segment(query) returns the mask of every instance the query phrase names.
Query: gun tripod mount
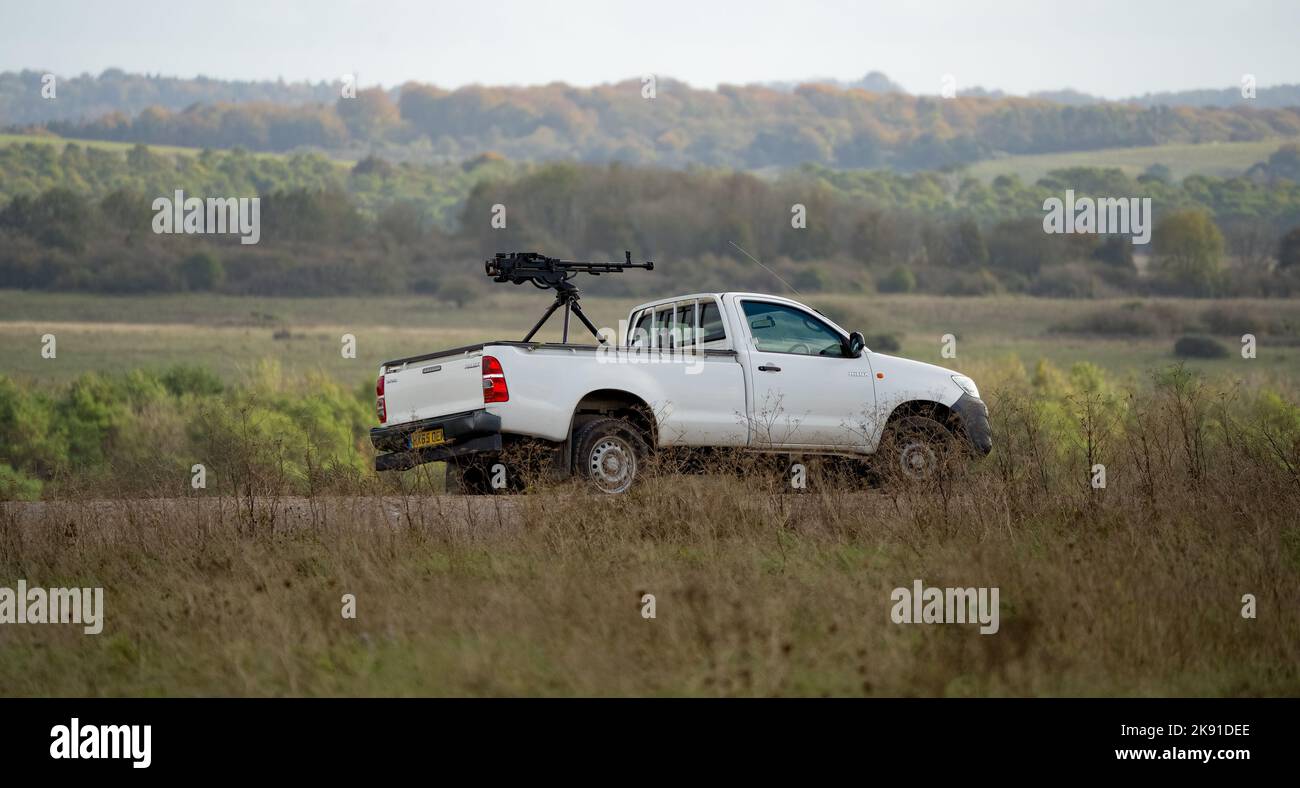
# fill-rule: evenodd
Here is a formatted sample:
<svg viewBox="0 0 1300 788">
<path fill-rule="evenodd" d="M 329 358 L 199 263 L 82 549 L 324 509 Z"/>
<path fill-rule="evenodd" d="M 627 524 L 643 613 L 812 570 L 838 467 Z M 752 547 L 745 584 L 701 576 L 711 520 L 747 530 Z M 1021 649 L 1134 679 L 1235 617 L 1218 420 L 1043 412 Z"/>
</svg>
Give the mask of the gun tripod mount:
<svg viewBox="0 0 1300 788">
<path fill-rule="evenodd" d="M 630 251 L 625 251 L 625 262 L 596 263 L 569 261 L 548 257 L 536 252 L 497 253 L 493 258 L 485 261 L 485 273 L 496 282 L 520 284 L 529 282 L 539 289 L 553 289 L 557 291 L 555 299 L 522 341 L 529 342 L 560 307 L 564 308 L 562 341 L 567 344 L 570 314 L 574 314 L 600 343 L 605 344 L 596 328 L 583 311 L 579 302 L 582 293 L 570 280 L 580 273 L 595 275 L 607 273 L 621 273 L 630 268 L 653 270 L 654 262 L 632 263 Z"/>
</svg>

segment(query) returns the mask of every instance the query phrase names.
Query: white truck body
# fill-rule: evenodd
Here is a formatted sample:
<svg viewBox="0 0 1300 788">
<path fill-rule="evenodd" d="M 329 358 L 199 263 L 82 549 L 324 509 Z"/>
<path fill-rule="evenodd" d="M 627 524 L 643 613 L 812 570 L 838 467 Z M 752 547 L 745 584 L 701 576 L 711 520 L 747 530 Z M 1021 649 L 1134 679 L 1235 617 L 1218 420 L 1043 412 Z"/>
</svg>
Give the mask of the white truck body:
<svg viewBox="0 0 1300 788">
<path fill-rule="evenodd" d="M 456 434 L 484 436 L 495 430 L 506 441 L 527 438 L 560 444 L 570 440 L 584 414 L 621 411 L 626 406 L 650 414 L 646 444 L 658 447 L 737 447 L 765 451 L 869 455 L 877 449 L 887 423 L 900 406 L 927 407 L 947 418 L 959 410 L 967 423 L 959 431 L 982 453 L 990 449 L 986 413 L 973 382 L 950 369 L 850 347 L 850 333 L 813 309 L 784 297 L 747 293 L 703 293 L 658 300 L 635 307 L 621 332 L 601 331 L 606 345 L 492 342 L 384 363 L 377 387 L 382 426 L 371 433 L 377 447 L 408 456 L 405 460 L 378 458 L 378 467 L 410 467 L 412 451 L 422 452 L 413 462 L 448 459 L 458 454 Z M 473 422 L 467 431 L 452 424 L 432 442 L 409 437 L 420 429 L 468 418 Z M 502 442 L 494 439 L 464 451 L 492 451 Z M 504 386 L 505 399 L 490 394 L 493 385 Z"/>
</svg>

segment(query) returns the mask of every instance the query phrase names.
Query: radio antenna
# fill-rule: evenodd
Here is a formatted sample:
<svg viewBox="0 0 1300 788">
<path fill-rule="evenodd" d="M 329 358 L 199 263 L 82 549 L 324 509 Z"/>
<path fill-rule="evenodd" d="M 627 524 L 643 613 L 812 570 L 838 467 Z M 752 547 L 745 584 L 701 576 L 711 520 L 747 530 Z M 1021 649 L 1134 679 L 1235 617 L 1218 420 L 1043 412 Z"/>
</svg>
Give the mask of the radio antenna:
<svg viewBox="0 0 1300 788">
<path fill-rule="evenodd" d="M 802 296 L 800 292 L 773 270 L 755 258 L 733 241 L 727 242 L 734 247 L 748 258 L 763 268 L 784 284 L 790 290 L 796 294 Z"/>
</svg>

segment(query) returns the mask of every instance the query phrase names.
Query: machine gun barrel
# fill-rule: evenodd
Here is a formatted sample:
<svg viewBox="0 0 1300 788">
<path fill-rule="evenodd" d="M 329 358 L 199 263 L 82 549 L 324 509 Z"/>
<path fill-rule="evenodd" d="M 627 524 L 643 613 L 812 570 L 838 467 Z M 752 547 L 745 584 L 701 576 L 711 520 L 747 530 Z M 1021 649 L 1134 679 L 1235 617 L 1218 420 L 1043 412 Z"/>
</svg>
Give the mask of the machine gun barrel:
<svg viewBox="0 0 1300 788">
<path fill-rule="evenodd" d="M 632 263 L 630 251 L 625 251 L 625 261 L 601 263 L 562 260 L 533 252 L 498 253 L 492 258 L 485 261 L 485 273 L 496 282 L 520 284 L 528 282 L 541 289 L 553 289 L 557 291 L 555 301 L 522 341 L 529 342 L 558 308 L 564 308 L 563 342 L 568 342 L 568 319 L 571 311 L 600 342 L 604 341 L 579 305 L 580 290 L 569 281 L 580 273 L 595 275 L 606 273 L 621 273 L 627 269 L 654 270 L 654 262 Z"/>
<path fill-rule="evenodd" d="M 577 261 L 568 261 L 531 252 L 498 253 L 491 259 L 485 261 L 485 273 L 495 281 L 521 283 L 530 279 L 543 280 L 539 285 L 549 285 L 562 273 L 567 280 L 571 274 L 582 273 L 597 275 L 604 273 L 620 273 L 629 268 L 653 270 L 654 262 L 632 263 L 630 251 L 625 251 L 625 262 L 600 263 Z"/>
</svg>

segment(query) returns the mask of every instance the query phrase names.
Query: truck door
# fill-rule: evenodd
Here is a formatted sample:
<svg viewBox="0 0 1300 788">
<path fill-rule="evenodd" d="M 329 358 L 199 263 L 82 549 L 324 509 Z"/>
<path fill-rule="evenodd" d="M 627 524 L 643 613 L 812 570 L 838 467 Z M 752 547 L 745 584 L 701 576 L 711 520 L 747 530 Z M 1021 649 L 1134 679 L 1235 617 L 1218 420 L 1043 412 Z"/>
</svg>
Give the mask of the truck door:
<svg viewBox="0 0 1300 788">
<path fill-rule="evenodd" d="M 757 298 L 740 298 L 738 303 L 748 346 L 748 361 L 752 392 L 749 415 L 751 446 L 767 448 L 832 448 L 849 451 L 863 451 L 867 445 L 875 410 L 875 393 L 870 364 L 865 354 L 855 359 L 846 355 L 843 335 L 811 311 L 789 304 Z"/>
</svg>

